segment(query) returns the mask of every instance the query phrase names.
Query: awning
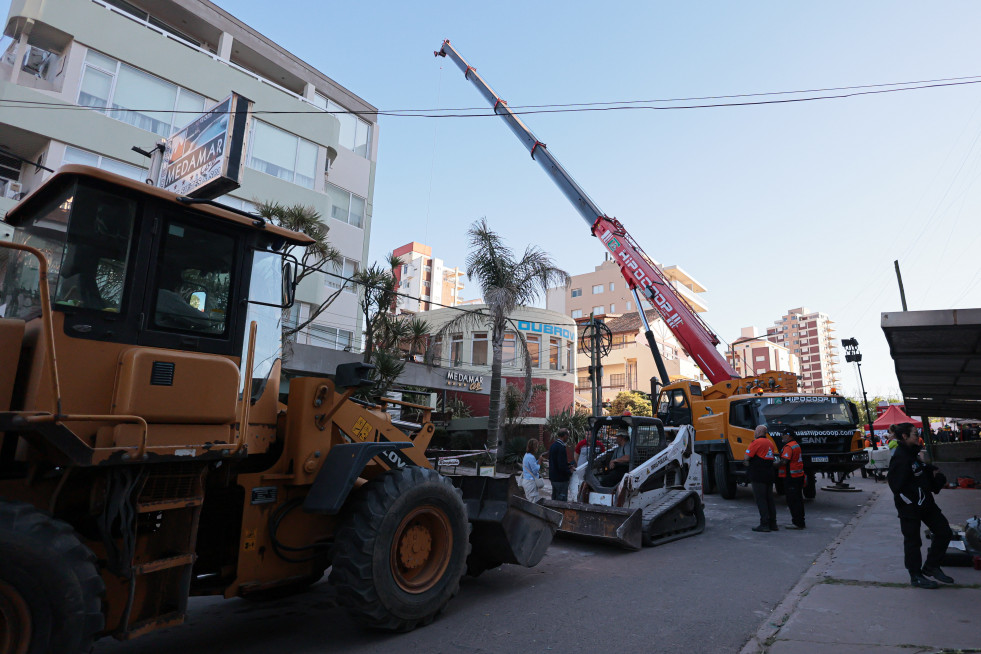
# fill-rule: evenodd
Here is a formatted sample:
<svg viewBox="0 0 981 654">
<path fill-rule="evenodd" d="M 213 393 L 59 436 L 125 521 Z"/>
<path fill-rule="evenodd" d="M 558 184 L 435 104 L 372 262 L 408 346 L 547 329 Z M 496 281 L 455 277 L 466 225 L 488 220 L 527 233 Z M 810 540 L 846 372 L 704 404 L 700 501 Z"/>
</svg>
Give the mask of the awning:
<svg viewBox="0 0 981 654">
<path fill-rule="evenodd" d="M 956 310 L 916 311 L 881 313 L 881 323 L 893 359 L 907 414 L 914 416 L 981 418 L 981 309 L 961 309 Z"/>
</svg>

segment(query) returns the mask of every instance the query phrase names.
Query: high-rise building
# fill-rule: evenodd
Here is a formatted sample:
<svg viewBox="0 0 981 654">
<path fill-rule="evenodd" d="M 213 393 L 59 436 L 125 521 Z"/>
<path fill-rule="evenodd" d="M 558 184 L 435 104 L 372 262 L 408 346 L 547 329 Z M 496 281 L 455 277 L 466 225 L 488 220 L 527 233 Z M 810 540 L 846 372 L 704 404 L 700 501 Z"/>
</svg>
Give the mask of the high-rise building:
<svg viewBox="0 0 981 654">
<path fill-rule="evenodd" d="M 333 272 L 348 277 L 367 259 L 378 132 L 374 107 L 265 36 L 207 0 L 59 0 L 55 2 L 11 2 L 0 47 L 0 93 L 5 105 L 0 116 L 0 216 L 65 163 L 86 164 L 144 181 L 149 160 L 132 150 L 134 145 L 147 151 L 234 92 L 254 101 L 241 187 L 218 200 L 237 209 L 253 210 L 252 199 L 313 207 L 330 227 L 329 240 L 344 256 Z M 297 335 L 297 343 L 343 349 L 358 341 L 361 320 L 355 289 L 349 284 L 323 313 Z M 338 277 L 318 274 L 308 278 L 298 287 L 292 320 L 306 321 L 311 312 L 342 286 Z"/>
<path fill-rule="evenodd" d="M 786 371 L 800 375 L 800 366 L 798 356 L 785 347 L 769 340 L 767 336 L 761 336 L 755 327 L 743 327 L 739 338 L 735 339 L 726 355 L 727 360 L 741 377 L 750 377 L 768 371 Z"/>
<path fill-rule="evenodd" d="M 466 274 L 457 267 L 447 267 L 441 259 L 433 258 L 431 246 L 415 242 L 411 242 L 394 250 L 393 255 L 399 257 L 403 262 L 401 266 L 392 271 L 398 283 L 398 291 L 403 294 L 398 308 L 404 313 L 415 313 L 437 309 L 443 306 L 457 306 L 463 302 L 461 295 L 464 288 L 463 278 Z"/>
<path fill-rule="evenodd" d="M 809 311 L 806 307 L 799 307 L 790 310 L 780 319 L 774 322 L 774 326 L 767 328 L 767 339 L 784 347 L 799 358 L 800 367 L 801 391 L 812 393 L 827 393 L 838 385 L 837 349 L 835 341 L 833 322 L 826 313 Z"/>
</svg>

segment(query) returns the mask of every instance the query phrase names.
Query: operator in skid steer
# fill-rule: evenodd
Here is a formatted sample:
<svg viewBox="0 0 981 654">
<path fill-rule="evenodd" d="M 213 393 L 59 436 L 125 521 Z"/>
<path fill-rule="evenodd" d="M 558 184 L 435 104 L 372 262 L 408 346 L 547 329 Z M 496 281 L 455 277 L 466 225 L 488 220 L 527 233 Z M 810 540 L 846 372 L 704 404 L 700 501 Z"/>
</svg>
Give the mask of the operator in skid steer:
<svg viewBox="0 0 981 654">
<path fill-rule="evenodd" d="M 630 467 L 632 448 L 629 431 L 625 428 L 622 428 L 617 431 L 616 436 L 617 445 L 608 455 L 608 459 L 606 465 L 608 472 L 600 478 L 602 485 L 608 487 L 616 486 L 622 479 Z"/>
</svg>

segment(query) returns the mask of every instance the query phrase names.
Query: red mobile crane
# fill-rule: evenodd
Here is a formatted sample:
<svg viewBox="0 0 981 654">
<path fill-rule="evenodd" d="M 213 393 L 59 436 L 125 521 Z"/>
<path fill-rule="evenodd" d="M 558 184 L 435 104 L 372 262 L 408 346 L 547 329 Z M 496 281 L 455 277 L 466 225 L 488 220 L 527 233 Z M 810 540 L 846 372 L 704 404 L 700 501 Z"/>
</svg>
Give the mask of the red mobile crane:
<svg viewBox="0 0 981 654">
<path fill-rule="evenodd" d="M 736 483 L 745 479 L 744 453 L 756 424 L 765 424 L 776 434 L 793 428 L 801 445 L 809 480 L 805 496 L 814 497 L 816 472 L 822 470 L 835 473 L 836 489 L 845 490 L 844 475 L 868 462 L 859 431 L 857 411 L 851 403 L 835 394 L 824 396 L 799 394 L 797 376 L 792 373 L 770 372 L 742 379 L 716 348 L 720 340 L 694 312 L 620 222 L 602 212 L 533 133 L 446 39 L 434 54 L 451 59 L 503 119 L 588 224 L 591 231 L 611 253 L 635 299 L 637 308 L 663 384 L 658 401 L 658 415 L 669 428 L 693 423 L 696 430 L 696 451 L 703 455 L 707 490 L 716 486 L 725 498 L 735 497 Z M 638 295 L 643 295 L 713 385 L 703 390 L 698 384 L 684 381 L 671 384 Z"/>
</svg>

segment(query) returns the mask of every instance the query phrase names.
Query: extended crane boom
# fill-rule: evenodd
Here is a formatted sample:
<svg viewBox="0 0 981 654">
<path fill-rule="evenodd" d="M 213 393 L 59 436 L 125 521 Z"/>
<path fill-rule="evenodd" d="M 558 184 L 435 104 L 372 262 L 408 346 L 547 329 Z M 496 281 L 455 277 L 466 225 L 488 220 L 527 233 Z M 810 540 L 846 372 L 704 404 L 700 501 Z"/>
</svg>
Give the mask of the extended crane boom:
<svg viewBox="0 0 981 654">
<path fill-rule="evenodd" d="M 638 290 L 655 309 L 682 346 L 713 384 L 740 377 L 716 348 L 720 341 L 677 293 L 658 267 L 646 254 L 618 220 L 603 213 L 552 155 L 547 148 L 524 124 L 507 105 L 450 44 L 448 39 L 434 55 L 448 57 L 454 61 L 478 90 L 493 106 L 493 111 L 502 117 L 513 132 L 528 148 L 533 159 L 539 163 L 573 205 L 589 226 L 593 235 L 599 239 L 613 256 L 628 286 L 636 294 Z M 656 358 L 659 358 L 652 335 L 648 329 L 648 341 Z M 644 320 L 643 311 L 638 303 L 638 310 Z"/>
</svg>

